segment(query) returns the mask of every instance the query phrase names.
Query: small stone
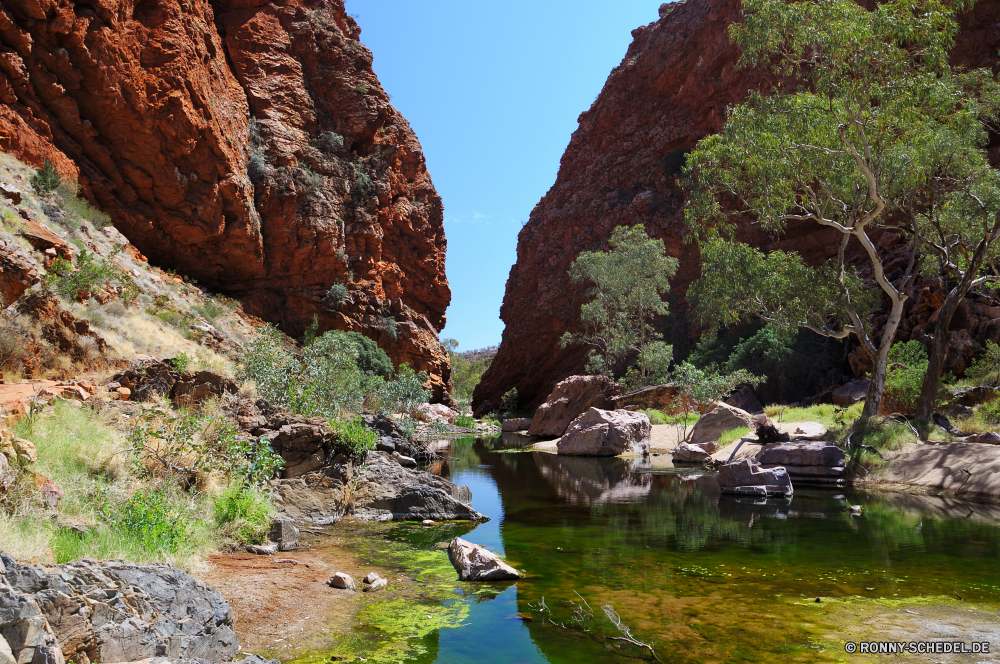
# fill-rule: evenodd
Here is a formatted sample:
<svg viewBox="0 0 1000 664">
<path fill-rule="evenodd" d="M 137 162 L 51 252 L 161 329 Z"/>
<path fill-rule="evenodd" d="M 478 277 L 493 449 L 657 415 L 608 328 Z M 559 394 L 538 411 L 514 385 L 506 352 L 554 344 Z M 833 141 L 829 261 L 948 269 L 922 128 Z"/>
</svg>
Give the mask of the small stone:
<svg viewBox="0 0 1000 664">
<path fill-rule="evenodd" d="M 18 462 L 22 464 L 33 463 L 37 460 L 37 450 L 33 443 L 24 439 L 14 438 L 12 444 Z"/>
<path fill-rule="evenodd" d="M 119 387 L 115 390 L 120 400 L 129 400 L 131 396 L 131 389 L 124 387 Z"/>
<path fill-rule="evenodd" d="M 278 543 L 269 543 L 265 545 L 247 545 L 246 549 L 249 553 L 257 555 L 275 555 L 278 551 Z"/>
<path fill-rule="evenodd" d="M 369 573 L 364 577 L 363 582 L 366 584 L 371 584 L 381 578 L 379 574 L 373 571 Z"/>
<path fill-rule="evenodd" d="M 422 525 L 428 526 L 439 525 L 436 521 L 429 519 L 425 519 L 422 521 Z"/>
<path fill-rule="evenodd" d="M 274 518 L 272 522 L 271 530 L 269 536 L 270 540 L 277 543 L 280 551 L 289 551 L 297 549 L 299 545 L 299 531 L 295 526 L 292 520 L 287 518 Z"/>
<path fill-rule="evenodd" d="M 355 591 L 356 587 L 353 579 L 349 574 L 342 572 L 336 572 L 328 581 L 328 585 L 333 588 Z"/>
<path fill-rule="evenodd" d="M 417 466 L 417 463 L 415 459 L 411 457 L 405 456 L 394 450 L 391 455 L 392 458 L 403 467 L 408 467 L 412 468 Z"/>
<path fill-rule="evenodd" d="M 977 434 L 968 436 L 962 439 L 962 442 L 980 444 L 1000 445 L 1000 434 L 993 432 L 984 432 L 986 433 Z"/>
<path fill-rule="evenodd" d="M 374 592 L 378 591 L 387 587 L 387 580 L 385 579 L 379 578 L 370 585 L 366 585 L 363 589 L 364 592 Z"/>
</svg>

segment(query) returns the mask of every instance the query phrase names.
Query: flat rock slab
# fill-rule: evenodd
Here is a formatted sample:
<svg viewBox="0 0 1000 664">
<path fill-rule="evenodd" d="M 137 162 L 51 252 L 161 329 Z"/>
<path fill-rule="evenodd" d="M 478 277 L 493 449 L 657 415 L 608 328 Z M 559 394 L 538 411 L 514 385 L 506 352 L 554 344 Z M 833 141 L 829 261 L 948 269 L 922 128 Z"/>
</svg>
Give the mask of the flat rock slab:
<svg viewBox="0 0 1000 664">
<path fill-rule="evenodd" d="M 781 467 L 785 469 L 789 475 L 795 478 L 840 478 L 844 476 L 846 471 L 845 466 L 821 466 L 799 465 L 789 465 L 785 466 L 775 465 L 761 464 L 761 468 L 776 468 Z"/>
<path fill-rule="evenodd" d="M 826 427 L 818 422 L 789 422 L 787 423 L 780 423 L 775 425 L 780 432 L 788 434 L 791 440 L 822 441 L 827 435 L 828 431 Z"/>
<path fill-rule="evenodd" d="M 760 467 L 757 462 L 751 459 L 745 459 L 727 464 L 720 467 L 717 478 L 720 488 L 724 493 L 729 492 L 745 493 L 745 487 L 760 487 L 768 494 L 780 493 L 786 495 L 791 495 L 793 491 L 792 483 L 786 470 L 782 467 L 764 468 Z"/>
<path fill-rule="evenodd" d="M 981 497 L 1000 498 L 1000 446 L 957 442 L 936 444 L 918 443 L 909 445 L 900 453 L 891 458 L 886 472 L 876 483 L 950 491 L 961 497 Z"/>
<path fill-rule="evenodd" d="M 846 455 L 842 449 L 831 443 L 823 441 L 789 441 L 791 442 L 765 445 L 758 459 L 760 465 L 775 466 L 841 467 L 845 464 Z"/>
</svg>

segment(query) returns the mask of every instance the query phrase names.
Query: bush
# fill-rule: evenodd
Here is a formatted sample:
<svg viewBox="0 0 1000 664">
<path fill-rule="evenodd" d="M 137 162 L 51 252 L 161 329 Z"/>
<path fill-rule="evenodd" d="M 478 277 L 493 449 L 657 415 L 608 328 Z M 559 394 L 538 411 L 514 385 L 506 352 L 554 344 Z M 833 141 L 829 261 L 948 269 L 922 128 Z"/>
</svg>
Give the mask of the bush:
<svg viewBox="0 0 1000 664">
<path fill-rule="evenodd" d="M 213 502 L 213 510 L 216 523 L 228 537 L 242 544 L 266 544 L 272 518 L 276 512 L 268 495 L 261 490 L 239 482 L 231 482 Z"/>
<path fill-rule="evenodd" d="M 641 411 L 649 418 L 651 425 L 662 425 L 669 424 L 666 414 L 659 410 L 655 409 L 649 409 Z"/>
<path fill-rule="evenodd" d="M 315 143 L 324 151 L 336 153 L 341 152 L 345 146 L 344 138 L 338 134 L 332 131 L 320 133 Z"/>
<path fill-rule="evenodd" d="M 30 178 L 30 183 L 35 192 L 40 195 L 47 195 L 57 190 L 62 183 L 62 178 L 51 162 L 45 160 L 43 164 L 43 168 L 36 171 Z"/>
<path fill-rule="evenodd" d="M 355 193 L 361 197 L 367 197 L 370 193 L 373 187 L 373 181 L 365 172 L 359 172 L 354 182 L 354 187 Z"/>
<path fill-rule="evenodd" d="M 186 541 L 188 533 L 179 513 L 169 502 L 163 490 L 153 490 L 144 488 L 137 491 L 123 504 L 114 509 L 106 500 L 100 510 L 103 517 L 109 525 L 126 538 L 135 542 L 145 550 L 151 552 L 176 553 Z"/>
<path fill-rule="evenodd" d="M 268 167 L 262 154 L 256 153 L 249 158 L 247 165 L 247 175 L 253 184 L 261 184 L 266 178 L 268 174 Z"/>
<path fill-rule="evenodd" d="M 394 413 L 400 413 L 408 415 L 414 412 L 419 405 L 428 401 L 431 393 L 422 386 L 428 379 L 427 373 L 422 371 L 417 373 L 405 362 L 399 368 L 394 379 L 378 385 L 369 399 L 376 414 L 387 416 Z"/>
<path fill-rule="evenodd" d="M 336 450 L 352 456 L 361 455 L 375 448 L 379 435 L 374 431 L 365 427 L 360 418 L 355 418 L 348 421 L 339 421 L 331 422 L 331 426 L 338 437 L 334 445 Z"/>
<path fill-rule="evenodd" d="M 897 410 L 904 413 L 910 413 L 915 411 L 928 365 L 928 358 L 924 346 L 918 341 L 913 340 L 906 342 L 897 342 L 889 349 L 888 364 L 884 393 L 885 407 L 891 410 Z"/>
<path fill-rule="evenodd" d="M 128 306 L 138 297 L 139 290 L 131 276 L 123 269 L 118 267 L 110 260 L 97 259 L 95 254 L 84 250 L 80 252 L 75 269 L 70 261 L 58 257 L 52 264 L 43 279 L 44 286 L 49 289 L 68 299 L 76 299 L 81 296 L 88 296 L 95 291 L 108 285 L 116 285 L 122 288 L 121 300 Z M 118 253 L 119 249 L 112 257 Z"/>
<path fill-rule="evenodd" d="M 471 416 L 466 415 L 462 415 L 455 418 L 453 422 L 454 425 L 463 428 L 474 429 L 476 425 L 474 418 Z"/>
<path fill-rule="evenodd" d="M 976 384 L 982 385 L 986 384 L 991 385 L 995 385 L 1000 384 L 1000 345 L 988 340 L 987 339 L 984 351 L 980 355 L 965 372 L 965 377 Z"/>
<path fill-rule="evenodd" d="M 508 416 L 512 415 L 518 412 L 519 400 L 517 388 L 512 388 L 503 395 L 501 402 L 501 415 Z"/>
<path fill-rule="evenodd" d="M 347 299 L 349 293 L 347 286 L 341 283 L 335 283 L 330 288 L 323 299 L 323 302 L 328 308 L 333 309 L 343 304 Z"/>
<path fill-rule="evenodd" d="M 64 214 L 64 222 L 76 230 L 84 221 L 88 222 L 95 228 L 99 230 L 112 225 L 111 216 L 91 206 L 87 200 L 79 196 L 79 187 L 71 183 L 64 183 L 57 188 L 58 206 Z"/>
<path fill-rule="evenodd" d="M 335 332 L 334 334 L 342 335 L 352 344 L 357 352 L 357 365 L 360 370 L 390 380 L 394 371 L 393 365 L 388 355 L 372 340 L 357 332 L 351 332 Z"/>
</svg>

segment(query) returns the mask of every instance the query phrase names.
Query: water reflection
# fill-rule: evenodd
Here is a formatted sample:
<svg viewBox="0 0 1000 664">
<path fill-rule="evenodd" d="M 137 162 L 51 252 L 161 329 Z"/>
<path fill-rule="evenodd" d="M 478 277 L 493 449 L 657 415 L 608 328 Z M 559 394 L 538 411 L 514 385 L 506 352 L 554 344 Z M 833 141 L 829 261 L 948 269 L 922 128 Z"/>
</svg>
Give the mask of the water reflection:
<svg viewBox="0 0 1000 664">
<path fill-rule="evenodd" d="M 440 632 L 437 645 L 438 662 L 490 661 L 503 662 L 620 661 L 621 653 L 607 649 L 605 643 L 518 618 L 543 597 L 555 614 L 579 593 L 595 606 L 612 603 L 639 636 L 670 650 L 673 661 L 734 660 L 749 647 L 758 653 L 790 643 L 808 644 L 819 627 L 816 616 L 806 613 L 792 600 L 817 597 L 910 597 L 958 593 L 968 599 L 995 601 L 1000 592 L 1000 505 L 969 503 L 947 498 L 807 488 L 797 489 L 793 499 L 762 499 L 722 495 L 712 473 L 656 468 L 649 460 L 593 459 L 524 451 L 525 436 L 510 435 L 487 440 L 462 440 L 439 444 L 443 457 L 432 470 L 472 488 L 474 507 L 492 519 L 463 536 L 504 554 L 527 578 L 488 601 L 472 605 L 468 625 Z M 816 652 L 803 645 L 801 650 L 780 651 L 785 661 L 818 661 Z M 863 504 L 862 516 L 851 516 L 851 504 Z M 766 621 L 739 618 L 767 614 Z"/>
</svg>

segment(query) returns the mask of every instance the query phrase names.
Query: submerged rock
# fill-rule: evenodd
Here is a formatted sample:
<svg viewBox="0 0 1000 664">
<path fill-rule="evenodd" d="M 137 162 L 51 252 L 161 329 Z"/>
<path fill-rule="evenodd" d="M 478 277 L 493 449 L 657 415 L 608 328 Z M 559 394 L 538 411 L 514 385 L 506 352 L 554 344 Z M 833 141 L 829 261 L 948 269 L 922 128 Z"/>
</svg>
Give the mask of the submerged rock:
<svg viewBox="0 0 1000 664">
<path fill-rule="evenodd" d="M 556 385 L 544 403 L 537 410 L 528 429 L 528 435 L 547 437 L 558 437 L 563 435 L 575 419 L 592 408 L 612 410 L 616 407 L 612 399 L 622 393 L 622 387 L 605 376 L 577 376 L 568 377 Z"/>
<path fill-rule="evenodd" d="M 777 467 L 766 469 L 760 467 L 757 462 L 751 459 L 743 459 L 720 467 L 717 479 L 723 493 L 742 493 L 760 495 L 791 495 L 793 491 L 792 483 L 785 468 Z"/>
<path fill-rule="evenodd" d="M 460 581 L 497 581 L 519 579 L 519 573 L 496 555 L 481 546 L 459 538 L 455 537 L 448 546 L 449 559 L 459 574 Z"/>
<path fill-rule="evenodd" d="M 460 498 L 468 497 L 471 501 L 471 493 L 445 479 L 427 472 L 405 468 L 382 452 L 369 452 L 352 497 L 353 502 L 352 513 L 360 519 L 381 521 L 394 520 L 452 520 L 456 519 L 483 520 L 487 519 Z"/>
<path fill-rule="evenodd" d="M 164 656 L 173 659 L 197 659 L 213 662 L 230 662 L 239 650 L 233 627 L 233 614 L 230 606 L 218 592 L 171 565 L 82 561 L 61 565 L 40 565 L 18 564 L 7 554 L 0 554 L 0 630 L 17 662 L 47 662 L 61 664 L 64 659 L 77 661 L 124 662 Z"/>
<path fill-rule="evenodd" d="M 623 454 L 648 454 L 651 440 L 651 423 L 645 414 L 622 410 L 610 411 L 592 407 L 574 420 L 557 444 L 558 453 L 562 455 L 593 456 L 617 456 Z"/>
</svg>

